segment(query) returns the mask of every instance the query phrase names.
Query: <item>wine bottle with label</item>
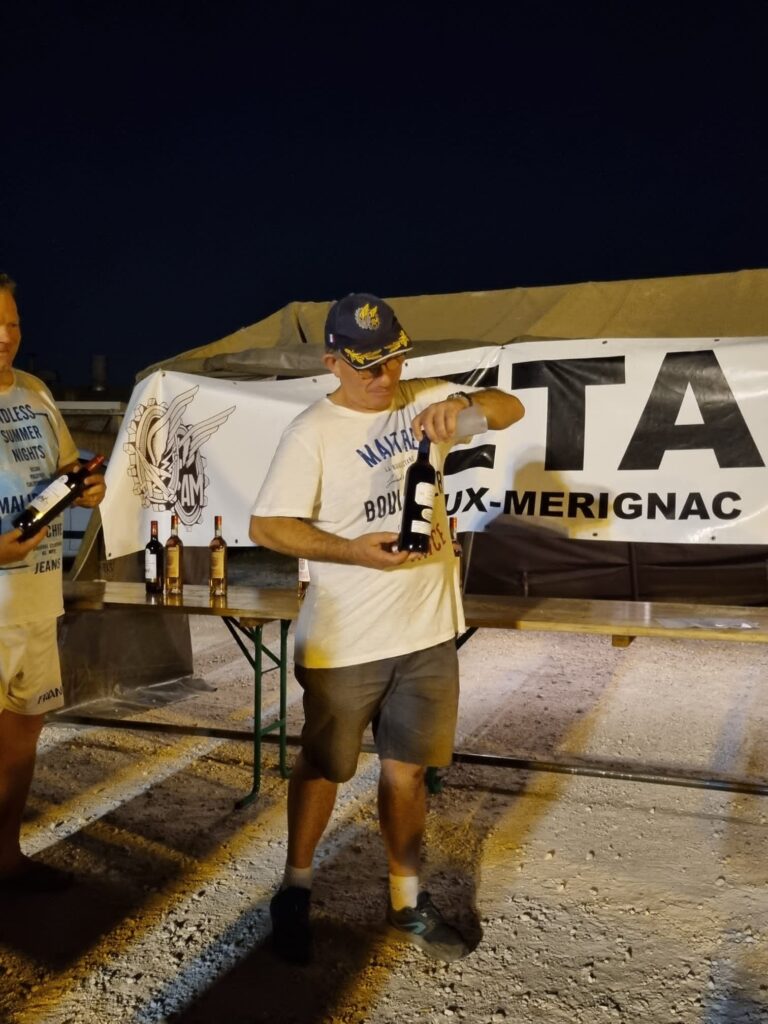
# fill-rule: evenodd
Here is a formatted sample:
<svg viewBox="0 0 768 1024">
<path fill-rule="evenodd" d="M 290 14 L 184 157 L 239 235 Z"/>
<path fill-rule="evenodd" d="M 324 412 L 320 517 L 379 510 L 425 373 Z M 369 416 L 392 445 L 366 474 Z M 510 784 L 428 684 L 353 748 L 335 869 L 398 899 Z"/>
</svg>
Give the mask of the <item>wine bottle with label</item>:
<svg viewBox="0 0 768 1024">
<path fill-rule="evenodd" d="M 218 515 L 214 517 L 214 536 L 209 545 L 209 588 L 211 597 L 222 597 L 226 595 L 227 589 L 227 544 L 222 535 L 222 517 Z"/>
<path fill-rule="evenodd" d="M 165 595 L 177 596 L 182 594 L 183 588 L 183 544 L 178 535 L 178 516 L 172 513 L 171 520 L 171 533 L 165 544 Z"/>
<path fill-rule="evenodd" d="M 163 589 L 164 574 L 163 567 L 164 560 L 163 556 L 164 550 L 158 538 L 158 521 L 151 521 L 151 537 L 145 548 L 145 561 L 144 572 L 146 592 L 150 594 L 162 593 Z"/>
<path fill-rule="evenodd" d="M 429 460 L 430 450 L 430 440 L 425 434 L 419 444 L 417 460 L 409 466 L 405 477 L 403 497 L 403 510 L 400 534 L 397 544 L 398 549 L 427 554 L 429 548 L 436 483 L 436 473 Z"/>
<path fill-rule="evenodd" d="M 41 492 L 32 501 L 23 512 L 14 519 L 13 526 L 21 530 L 21 540 L 27 539 L 35 534 L 59 515 L 82 493 L 86 477 L 90 475 L 102 465 L 105 457 L 97 454 L 94 458 L 72 470 L 57 477 Z"/>
</svg>

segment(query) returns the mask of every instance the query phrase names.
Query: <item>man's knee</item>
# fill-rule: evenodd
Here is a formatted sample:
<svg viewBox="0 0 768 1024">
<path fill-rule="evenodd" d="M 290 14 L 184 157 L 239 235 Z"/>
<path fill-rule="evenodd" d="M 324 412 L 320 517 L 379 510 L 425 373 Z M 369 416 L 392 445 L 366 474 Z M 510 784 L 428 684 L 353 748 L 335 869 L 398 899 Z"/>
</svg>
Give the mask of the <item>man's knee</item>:
<svg viewBox="0 0 768 1024">
<path fill-rule="evenodd" d="M 381 761 L 381 779 L 387 785 L 400 788 L 417 787 L 423 783 L 425 766 L 403 762 L 384 757 Z"/>
<path fill-rule="evenodd" d="M 316 777 L 337 784 L 349 781 L 356 774 L 358 759 L 358 753 L 352 754 L 335 751 L 308 751 L 305 747 L 302 751 L 302 757 L 305 767 Z"/>
</svg>

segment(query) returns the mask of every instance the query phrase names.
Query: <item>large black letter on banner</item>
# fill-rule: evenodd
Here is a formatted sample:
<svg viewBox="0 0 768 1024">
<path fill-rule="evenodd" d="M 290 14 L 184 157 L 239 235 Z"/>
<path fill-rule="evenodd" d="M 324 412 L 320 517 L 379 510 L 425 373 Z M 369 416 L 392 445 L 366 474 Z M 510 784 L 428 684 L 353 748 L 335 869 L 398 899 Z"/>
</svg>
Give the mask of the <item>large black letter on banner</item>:
<svg viewBox="0 0 768 1024">
<path fill-rule="evenodd" d="M 585 391 L 587 386 L 624 384 L 624 356 L 535 361 L 515 364 L 512 371 L 512 390 L 545 387 L 548 393 L 545 470 L 582 470 L 584 466 L 585 410 Z"/>
<path fill-rule="evenodd" d="M 658 469 L 666 450 L 713 449 L 720 468 L 763 467 L 764 463 L 713 350 L 668 353 L 665 357 L 642 415 L 619 466 L 620 470 Z M 688 386 L 692 389 L 703 420 L 701 424 L 675 424 Z"/>
</svg>

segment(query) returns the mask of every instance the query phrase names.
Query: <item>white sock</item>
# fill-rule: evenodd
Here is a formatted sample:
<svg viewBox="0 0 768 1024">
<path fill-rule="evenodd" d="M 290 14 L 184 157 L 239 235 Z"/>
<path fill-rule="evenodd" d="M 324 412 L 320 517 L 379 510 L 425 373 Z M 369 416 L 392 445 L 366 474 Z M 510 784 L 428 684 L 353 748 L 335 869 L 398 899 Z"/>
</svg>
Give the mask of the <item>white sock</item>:
<svg viewBox="0 0 768 1024">
<path fill-rule="evenodd" d="M 398 876 L 389 874 L 390 899 L 393 910 L 398 911 L 406 907 L 416 907 L 419 893 L 419 876 Z"/>
<path fill-rule="evenodd" d="M 311 889 L 312 883 L 313 870 L 312 866 L 305 868 L 297 868 L 290 865 L 286 864 L 283 881 L 283 888 L 293 886 L 307 889 Z"/>
</svg>

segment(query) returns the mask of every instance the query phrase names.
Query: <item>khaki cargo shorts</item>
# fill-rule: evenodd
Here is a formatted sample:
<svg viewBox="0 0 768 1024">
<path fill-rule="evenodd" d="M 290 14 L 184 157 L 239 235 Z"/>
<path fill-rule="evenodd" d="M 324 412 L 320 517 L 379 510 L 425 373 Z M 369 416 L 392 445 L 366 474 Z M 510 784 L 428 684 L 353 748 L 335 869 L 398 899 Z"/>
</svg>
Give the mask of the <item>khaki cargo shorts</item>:
<svg viewBox="0 0 768 1024">
<path fill-rule="evenodd" d="M 0 710 L 8 710 L 23 715 L 39 715 L 62 707 L 64 702 L 57 639 L 57 619 L 53 618 L 27 624 L 0 627 Z"/>
<path fill-rule="evenodd" d="M 416 765 L 441 767 L 451 764 L 459 695 L 458 659 L 455 640 L 451 639 L 427 649 L 400 656 L 342 668 L 308 669 L 297 664 L 294 672 L 304 691 L 305 724 L 302 733 L 302 748 L 307 761 L 329 781 L 344 782 L 355 774 L 364 731 L 371 723 L 378 756 Z"/>
</svg>

